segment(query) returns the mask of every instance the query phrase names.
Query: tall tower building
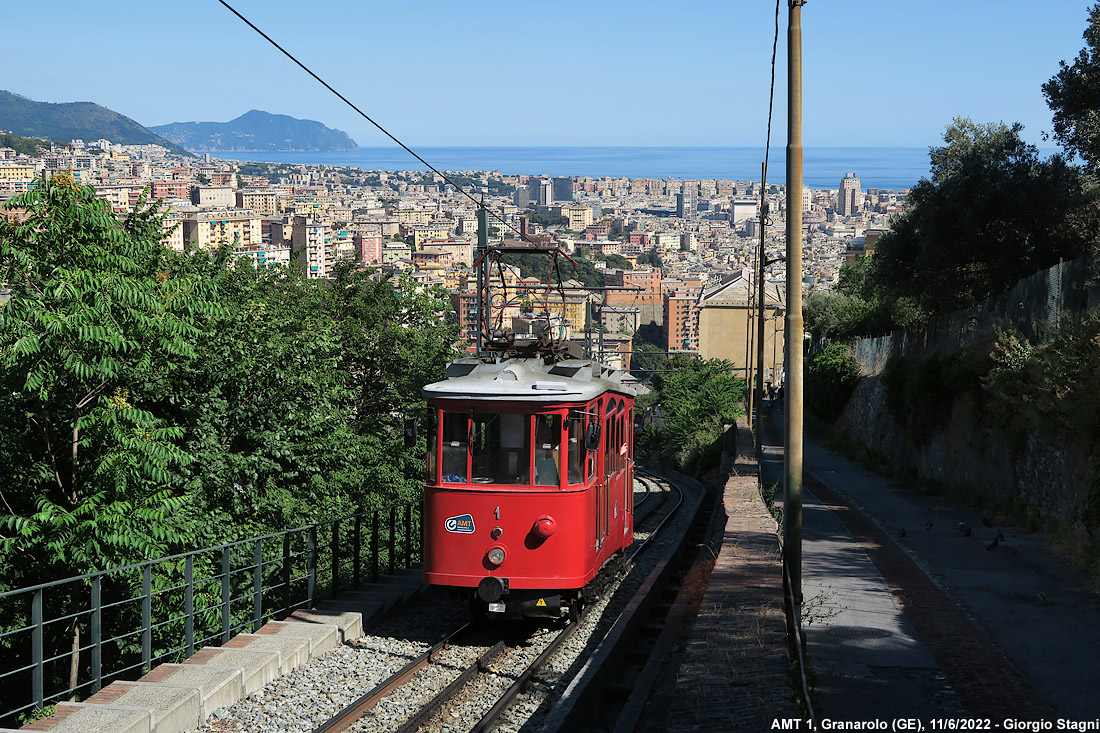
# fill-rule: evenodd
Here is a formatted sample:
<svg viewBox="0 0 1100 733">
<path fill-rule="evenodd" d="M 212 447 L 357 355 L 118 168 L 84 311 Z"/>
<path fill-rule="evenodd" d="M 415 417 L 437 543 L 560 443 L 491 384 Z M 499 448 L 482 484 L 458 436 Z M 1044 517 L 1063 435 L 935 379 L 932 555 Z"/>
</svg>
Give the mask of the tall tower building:
<svg viewBox="0 0 1100 733">
<path fill-rule="evenodd" d="M 569 177 L 553 177 L 552 193 L 554 202 L 571 202 L 574 200 L 573 191 L 573 179 Z"/>
<path fill-rule="evenodd" d="M 676 213 L 678 218 L 693 218 L 697 210 L 696 197 L 695 193 L 687 191 L 676 194 Z"/>
<path fill-rule="evenodd" d="M 555 198 L 553 194 L 553 185 L 551 179 L 543 179 L 538 182 L 537 195 L 537 204 L 543 206 L 547 206 L 553 203 Z"/>
<path fill-rule="evenodd" d="M 837 213 L 843 217 L 856 215 L 862 207 L 863 196 L 860 189 L 860 181 L 853 172 L 847 172 L 841 182 L 839 187 Z"/>
</svg>

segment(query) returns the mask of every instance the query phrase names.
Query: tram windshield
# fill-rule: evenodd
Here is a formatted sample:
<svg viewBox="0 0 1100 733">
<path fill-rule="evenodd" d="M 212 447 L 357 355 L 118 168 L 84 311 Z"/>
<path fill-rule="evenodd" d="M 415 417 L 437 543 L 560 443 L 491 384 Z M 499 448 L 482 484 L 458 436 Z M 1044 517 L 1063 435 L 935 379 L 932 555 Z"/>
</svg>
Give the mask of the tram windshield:
<svg viewBox="0 0 1100 733">
<path fill-rule="evenodd" d="M 566 445 L 570 454 L 568 479 L 571 484 L 581 483 L 581 451 L 578 444 L 581 434 L 576 426 L 570 425 L 570 432 L 566 433 L 563 414 L 554 413 L 524 414 L 517 413 L 445 412 L 441 413 L 440 478 L 444 483 L 561 486 L 562 471 L 566 466 Z"/>
<path fill-rule="evenodd" d="M 503 413 L 499 414 L 476 414 L 471 421 L 471 453 L 472 479 L 473 483 L 529 484 L 529 470 L 530 421 L 528 415 Z"/>
</svg>

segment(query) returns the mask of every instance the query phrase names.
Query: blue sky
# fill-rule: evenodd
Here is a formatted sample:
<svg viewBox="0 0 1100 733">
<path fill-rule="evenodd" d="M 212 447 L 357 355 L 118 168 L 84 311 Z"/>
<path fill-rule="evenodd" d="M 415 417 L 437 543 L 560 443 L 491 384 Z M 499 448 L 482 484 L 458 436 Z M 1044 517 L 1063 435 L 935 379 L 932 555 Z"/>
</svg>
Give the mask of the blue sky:
<svg viewBox="0 0 1100 733">
<path fill-rule="evenodd" d="M 602 0 L 545 2 L 422 0 L 388 2 L 337 0 L 228 0 L 236 8 L 409 146 L 456 145 L 550 145 L 763 146 L 766 128 L 775 0 L 708 0 L 669 2 Z M 937 144 L 953 116 L 968 116 L 980 122 L 1022 122 L 1026 140 L 1043 146 L 1039 133 L 1052 127 L 1040 86 L 1080 51 L 1090 0 L 877 0 L 810 0 L 804 7 L 804 145 L 810 146 L 924 147 Z M 348 132 L 362 147 L 392 143 L 214 0 L 180 2 L 40 0 L 36 3 L 5 3 L 5 88 L 43 102 L 95 101 L 149 126 L 176 121 L 227 121 L 253 108 L 316 120 Z M 786 2 L 782 0 L 772 145 L 786 142 Z"/>
</svg>

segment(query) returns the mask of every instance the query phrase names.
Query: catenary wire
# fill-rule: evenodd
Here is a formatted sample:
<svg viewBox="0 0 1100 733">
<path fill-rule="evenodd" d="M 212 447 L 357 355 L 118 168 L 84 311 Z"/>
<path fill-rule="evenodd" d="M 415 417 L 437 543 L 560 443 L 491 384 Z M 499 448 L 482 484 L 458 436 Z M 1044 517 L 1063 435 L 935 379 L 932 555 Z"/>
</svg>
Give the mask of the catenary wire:
<svg viewBox="0 0 1100 733">
<path fill-rule="evenodd" d="M 248 19 L 224 0 L 218 0 L 221 4 L 301 68 L 385 135 L 450 185 L 458 192 L 470 200 L 477 206 L 483 206 L 475 197 L 453 181 L 445 174 L 437 169 L 358 107 Z M 510 223 L 487 207 L 486 211 L 508 228 L 522 237 L 524 235 Z"/>
</svg>

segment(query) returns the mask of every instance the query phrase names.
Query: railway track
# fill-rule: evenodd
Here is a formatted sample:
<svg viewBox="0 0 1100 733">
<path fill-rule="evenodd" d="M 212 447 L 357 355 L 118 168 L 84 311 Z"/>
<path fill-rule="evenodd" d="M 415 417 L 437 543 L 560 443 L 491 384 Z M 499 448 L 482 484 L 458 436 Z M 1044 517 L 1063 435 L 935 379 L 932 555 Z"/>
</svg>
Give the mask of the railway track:
<svg viewBox="0 0 1100 733">
<path fill-rule="evenodd" d="M 687 490 L 651 475 L 639 475 L 635 487 L 635 544 L 612 572 L 604 592 L 579 622 L 530 631 L 530 627 L 511 627 L 503 631 L 498 623 L 465 624 L 314 730 L 323 733 L 347 730 L 409 733 L 420 730 L 468 730 L 565 729 L 561 721 L 577 714 L 574 710 L 587 709 L 597 688 L 591 685 L 591 654 L 629 642 L 624 630 L 641 622 L 633 620 L 640 611 L 649 616 L 650 604 L 631 603 L 640 587 L 647 596 L 657 592 L 658 575 L 669 565 L 664 553 L 647 552 L 671 525 L 685 534 L 691 521 L 677 521 L 684 506 L 698 507 L 699 490 Z M 580 688 L 573 672 L 580 673 L 585 681 Z M 668 544 L 682 547 L 682 538 Z"/>
</svg>

